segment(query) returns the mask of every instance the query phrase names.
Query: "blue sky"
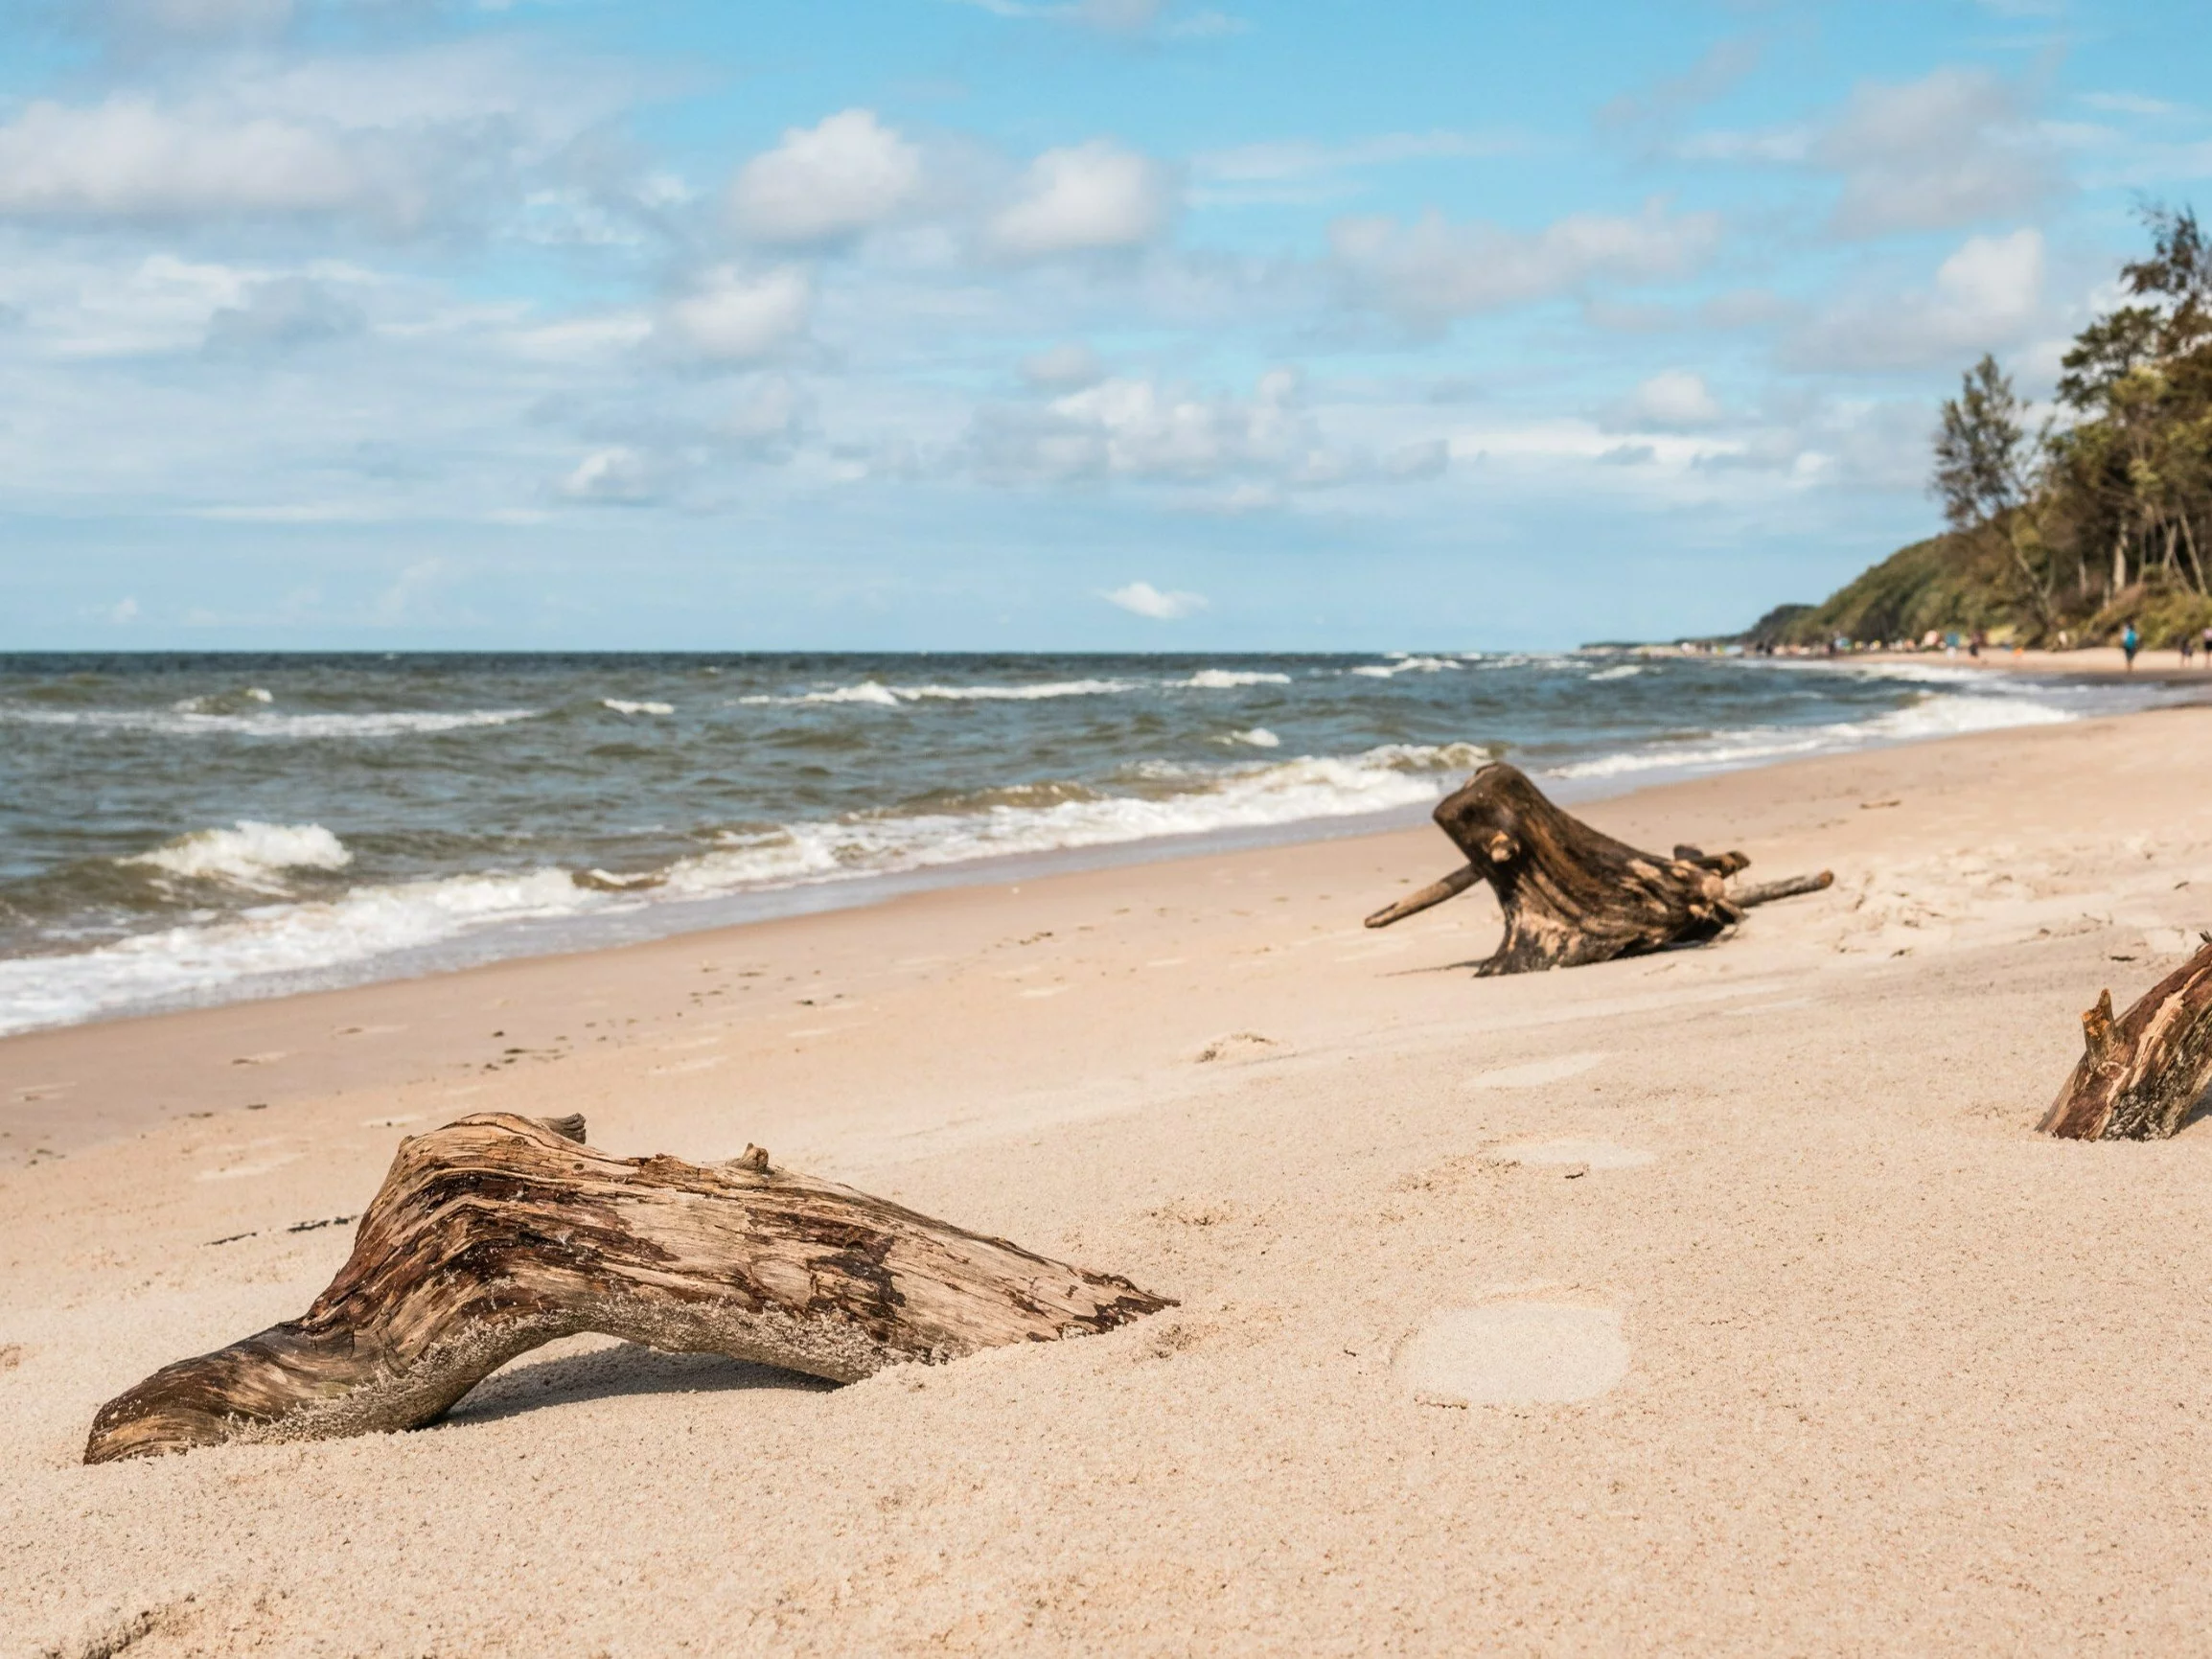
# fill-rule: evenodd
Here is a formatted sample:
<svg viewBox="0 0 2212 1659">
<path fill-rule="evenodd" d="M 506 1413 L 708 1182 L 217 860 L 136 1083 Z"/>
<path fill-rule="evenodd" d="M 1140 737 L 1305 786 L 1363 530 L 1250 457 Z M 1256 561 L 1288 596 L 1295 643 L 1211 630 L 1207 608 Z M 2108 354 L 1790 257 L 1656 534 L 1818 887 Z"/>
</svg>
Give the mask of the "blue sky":
<svg viewBox="0 0 2212 1659">
<path fill-rule="evenodd" d="M 2069 334 L 2110 299 L 2140 199 L 2196 200 L 2212 167 L 2212 108 L 2199 89 L 2212 29 L 2199 6 L 1994 2 L 1272 5 L 1256 0 L 0 0 L 0 647 L 1373 648 L 1519 646 L 1736 628 L 1780 599 L 1814 598 L 1936 521 L 1922 482 L 1936 402 L 1984 349 L 2042 396 Z"/>
</svg>

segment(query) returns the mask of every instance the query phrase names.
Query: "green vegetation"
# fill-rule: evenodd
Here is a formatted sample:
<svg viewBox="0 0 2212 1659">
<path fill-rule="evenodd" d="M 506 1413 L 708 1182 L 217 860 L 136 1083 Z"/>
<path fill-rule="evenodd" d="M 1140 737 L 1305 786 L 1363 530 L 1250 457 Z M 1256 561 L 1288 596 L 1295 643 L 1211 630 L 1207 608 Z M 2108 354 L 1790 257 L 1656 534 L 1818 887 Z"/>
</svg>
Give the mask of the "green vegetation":
<svg viewBox="0 0 2212 1659">
<path fill-rule="evenodd" d="M 1964 376 L 1959 397 L 1946 402 L 1934 442 L 1933 492 L 1943 503 L 1948 530 L 1890 556 L 1816 607 L 1781 607 L 1742 637 L 1756 645 L 1817 645 L 1839 636 L 1858 641 L 1920 639 L 1928 632 L 1987 632 L 1993 642 L 2042 645 L 2109 643 L 2132 621 L 2148 645 L 2167 645 L 2212 624 L 2212 253 L 2193 211 L 2152 208 L 2145 213 L 2153 252 L 2122 268 L 2127 302 L 2083 330 L 2064 358 L 2056 412 L 2033 434 L 2008 378 L 1987 355 Z"/>
</svg>

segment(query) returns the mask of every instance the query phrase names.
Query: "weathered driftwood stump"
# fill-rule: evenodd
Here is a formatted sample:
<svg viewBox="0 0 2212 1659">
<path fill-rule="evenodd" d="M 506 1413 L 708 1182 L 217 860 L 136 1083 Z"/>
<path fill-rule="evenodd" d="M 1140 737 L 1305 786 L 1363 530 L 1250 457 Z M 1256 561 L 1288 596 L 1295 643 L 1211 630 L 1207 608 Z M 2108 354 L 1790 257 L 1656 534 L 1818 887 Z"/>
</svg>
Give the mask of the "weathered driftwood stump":
<svg viewBox="0 0 2212 1659">
<path fill-rule="evenodd" d="M 1740 851 L 1711 855 L 1683 844 L 1669 858 L 1646 853 L 1599 832 L 1555 806 L 1518 768 L 1491 762 L 1436 807 L 1434 819 L 1470 861 L 1467 866 L 1365 919 L 1370 928 L 1384 927 L 1488 881 L 1506 916 L 1505 935 L 1496 953 L 1476 967 L 1480 975 L 1503 975 L 1578 965 L 1712 938 L 1740 920 L 1746 908 L 1832 885 L 1830 872 L 1730 890 L 1726 881 L 1750 862 Z"/>
<path fill-rule="evenodd" d="M 2039 1127 L 2046 1134 L 2078 1140 L 2161 1139 L 2172 1137 L 2212 1082 L 2212 933 L 2205 933 L 2203 946 L 2115 1021 L 2108 989 L 2082 1018 L 2086 1048 Z"/>
<path fill-rule="evenodd" d="M 722 1353 L 842 1382 L 904 1362 L 939 1363 L 992 1346 L 1098 1333 L 1174 1303 L 1115 1276 L 1080 1270 L 821 1180 L 772 1168 L 758 1147 L 733 1163 L 701 1166 L 664 1156 L 623 1160 L 583 1145 L 583 1119 L 538 1120 L 499 1114 L 475 1116 L 405 1141 L 360 1223 L 350 1260 L 306 1314 L 212 1353 L 168 1366 L 101 1410 L 84 1451 L 88 1464 L 230 1440 L 301 1440 L 411 1428 L 434 1421 L 484 1377 L 517 1355 L 563 1335 L 592 1330 L 665 1350 Z"/>
</svg>

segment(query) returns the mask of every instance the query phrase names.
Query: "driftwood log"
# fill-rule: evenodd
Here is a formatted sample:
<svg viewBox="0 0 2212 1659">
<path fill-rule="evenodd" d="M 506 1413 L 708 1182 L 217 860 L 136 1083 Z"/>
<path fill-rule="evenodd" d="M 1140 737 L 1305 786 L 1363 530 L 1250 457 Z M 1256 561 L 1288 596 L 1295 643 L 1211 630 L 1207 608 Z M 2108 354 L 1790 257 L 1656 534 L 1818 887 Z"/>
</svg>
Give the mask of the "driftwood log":
<svg viewBox="0 0 2212 1659">
<path fill-rule="evenodd" d="M 1579 965 L 1713 938 L 1738 922 L 1752 906 L 1831 886 L 1831 872 L 1731 889 L 1726 881 L 1749 864 L 1740 851 L 1709 855 L 1694 846 L 1678 845 L 1671 858 L 1648 854 L 1604 835 L 1557 808 L 1516 767 L 1491 762 L 1435 808 L 1435 821 L 1469 860 L 1466 866 L 1366 918 L 1370 928 L 1385 927 L 1487 881 L 1496 893 L 1507 924 L 1498 951 L 1476 966 L 1481 975 L 1504 975 Z"/>
<path fill-rule="evenodd" d="M 2077 1140 L 2162 1139 L 2173 1137 L 2212 1081 L 2212 933 L 2205 933 L 2203 947 L 2115 1021 L 2108 988 L 2083 1017 L 2085 1051 L 2039 1128 L 2053 1136 Z"/>
<path fill-rule="evenodd" d="M 622 1160 L 583 1144 L 582 1118 L 547 1120 L 480 1114 L 405 1141 L 360 1223 L 350 1260 L 303 1317 L 160 1371 L 104 1407 L 94 1421 L 83 1460 L 91 1464 L 230 1440 L 301 1440 L 405 1429 L 432 1422 L 508 1359 L 563 1335 L 592 1330 L 668 1351 L 717 1352 L 845 1383 L 904 1362 L 939 1363 L 995 1346 L 1098 1333 L 1174 1303 L 1120 1278 L 1068 1266 L 825 1181 L 772 1167 L 758 1147 L 734 1162 L 701 1166 L 665 1156 Z"/>
</svg>

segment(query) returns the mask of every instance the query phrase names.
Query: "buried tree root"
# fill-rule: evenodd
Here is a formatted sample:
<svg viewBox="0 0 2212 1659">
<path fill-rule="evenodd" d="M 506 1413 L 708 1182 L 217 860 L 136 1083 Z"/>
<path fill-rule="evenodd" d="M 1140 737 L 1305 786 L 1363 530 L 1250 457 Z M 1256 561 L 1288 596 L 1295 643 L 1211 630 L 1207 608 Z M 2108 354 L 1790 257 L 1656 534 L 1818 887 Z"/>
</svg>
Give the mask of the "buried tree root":
<svg viewBox="0 0 2212 1659">
<path fill-rule="evenodd" d="M 2039 1128 L 2053 1136 L 2077 1140 L 2164 1139 L 2173 1136 L 2212 1081 L 2212 933 L 2195 955 L 2115 1021 L 2109 990 L 2102 991 L 2096 1004 L 2082 1016 L 2085 1049 Z"/>
<path fill-rule="evenodd" d="M 405 1141 L 361 1221 L 349 1261 L 303 1317 L 157 1371 L 98 1413 L 83 1457 L 88 1464 L 227 1441 L 324 1439 L 417 1427 L 439 1418 L 480 1380 L 518 1354 L 561 1336 L 590 1330 L 670 1351 L 713 1352 L 848 1383 L 898 1363 L 939 1363 L 995 1346 L 1099 1333 L 1175 1303 L 1117 1277 L 1069 1266 L 828 1182 L 772 1167 L 759 1147 L 729 1163 L 701 1165 L 665 1156 L 621 1160 L 583 1144 L 584 1121 L 486 1114 Z"/>
<path fill-rule="evenodd" d="M 1693 846 L 1677 846 L 1671 858 L 1646 853 L 1604 835 L 1557 808 L 1516 767 L 1491 762 L 1435 808 L 1435 821 L 1470 861 L 1466 866 L 1365 919 L 1371 929 L 1388 926 L 1486 881 L 1493 887 L 1505 916 L 1505 934 L 1496 953 L 1476 967 L 1485 976 L 1580 965 L 1715 937 L 1737 923 L 1752 906 L 1830 887 L 1831 872 L 1730 889 L 1726 881 L 1749 864 L 1740 851 L 1709 855 Z"/>
</svg>

